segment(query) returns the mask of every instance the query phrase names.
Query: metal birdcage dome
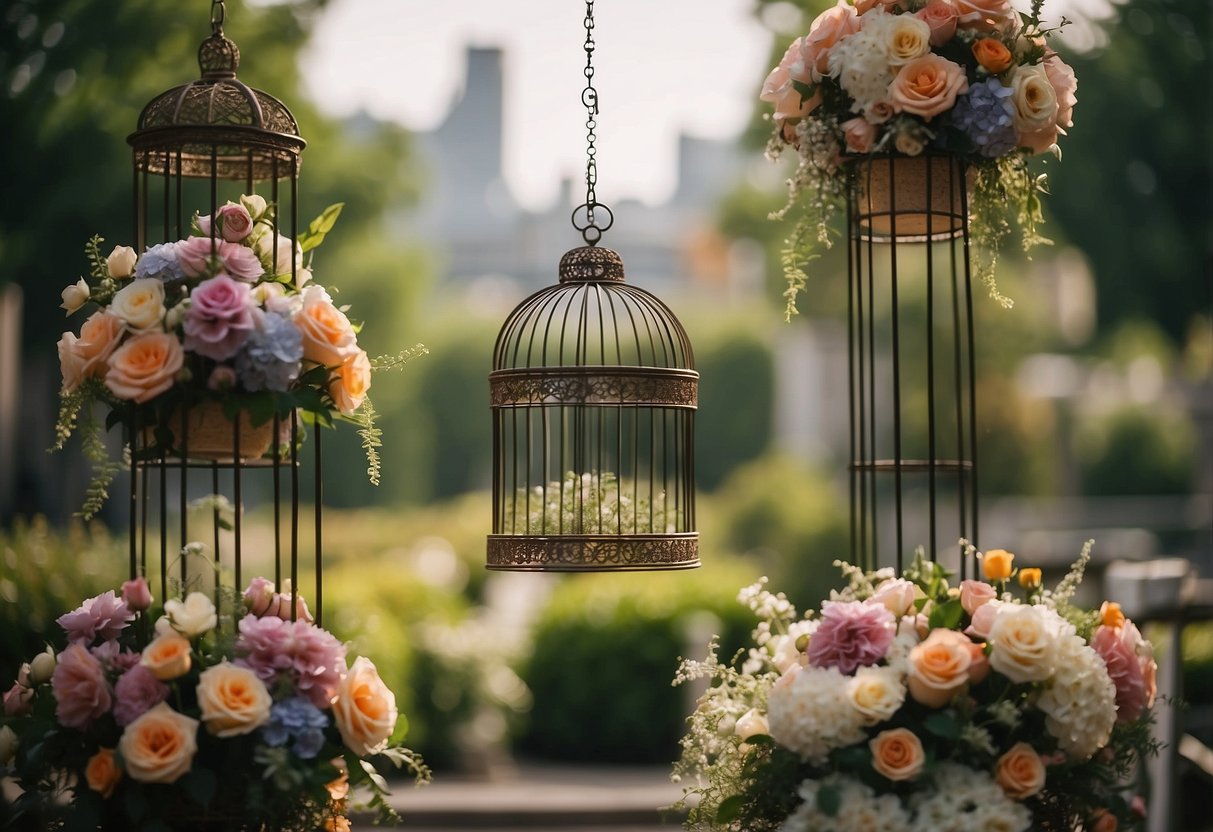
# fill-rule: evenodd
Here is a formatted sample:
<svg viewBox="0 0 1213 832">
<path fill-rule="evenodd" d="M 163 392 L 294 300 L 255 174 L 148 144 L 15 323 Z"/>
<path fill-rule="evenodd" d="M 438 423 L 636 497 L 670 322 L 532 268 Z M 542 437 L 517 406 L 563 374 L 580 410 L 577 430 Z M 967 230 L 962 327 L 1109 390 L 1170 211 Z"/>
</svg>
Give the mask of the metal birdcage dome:
<svg viewBox="0 0 1213 832">
<path fill-rule="evenodd" d="M 610 249 L 587 246 L 568 251 L 559 263 L 559 283 L 541 290 L 522 302 L 506 320 L 497 339 L 490 378 L 494 439 L 494 527 L 488 541 L 488 568 L 503 570 L 590 571 L 693 568 L 699 564 L 694 504 L 694 421 L 699 379 L 688 335 L 671 310 L 651 293 L 625 283 L 622 259 Z"/>
</svg>

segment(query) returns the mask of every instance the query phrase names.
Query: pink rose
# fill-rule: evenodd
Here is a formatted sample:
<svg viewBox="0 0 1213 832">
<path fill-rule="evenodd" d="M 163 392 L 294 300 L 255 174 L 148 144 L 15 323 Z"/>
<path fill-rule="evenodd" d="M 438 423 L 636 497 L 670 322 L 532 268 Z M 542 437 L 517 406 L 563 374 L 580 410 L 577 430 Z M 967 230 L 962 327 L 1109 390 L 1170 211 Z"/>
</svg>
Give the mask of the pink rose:
<svg viewBox="0 0 1213 832">
<path fill-rule="evenodd" d="M 807 75 L 804 63 L 800 59 L 799 54 L 800 38 L 789 47 L 779 66 L 773 69 L 764 82 L 760 95 L 760 99 L 773 105 L 775 109 L 773 118 L 781 120 L 806 116 L 822 102 L 820 89 L 806 100 L 793 82 L 807 83 L 794 75 Z"/>
<path fill-rule="evenodd" d="M 963 28 L 984 32 L 991 31 L 1005 24 L 1013 24 L 1017 16 L 1009 0 L 954 0 L 957 10 L 958 24 Z"/>
<path fill-rule="evenodd" d="M 137 612 L 147 610 L 151 605 L 153 600 L 147 583 L 144 577 L 140 576 L 124 582 L 122 586 L 122 597 L 128 607 L 133 611 Z"/>
<path fill-rule="evenodd" d="M 1052 122 L 1037 130 L 1021 132 L 1018 137 L 1019 145 L 1028 147 L 1037 153 L 1043 153 L 1056 143 L 1059 135 L 1065 135 L 1065 129 L 1073 126 L 1073 109 L 1077 101 L 1076 96 L 1077 81 L 1073 69 L 1063 61 L 1055 52 L 1049 50 L 1042 65 L 1048 82 L 1054 90 L 1057 106 L 1055 117 Z"/>
<path fill-rule="evenodd" d="M 149 668 L 141 665 L 136 665 L 123 674 L 116 683 L 114 691 L 116 700 L 114 711 L 115 720 L 119 726 L 126 726 L 147 711 L 167 699 L 169 692 L 169 687 L 157 678 Z"/>
<path fill-rule="evenodd" d="M 212 240 L 208 235 L 199 237 L 191 237 L 178 243 L 176 250 L 178 261 L 183 272 L 190 277 L 198 277 L 211 273 L 214 267 L 214 262 L 217 257 L 222 240 Z"/>
<path fill-rule="evenodd" d="M 34 693 L 33 689 L 25 686 L 16 681 L 11 688 L 3 694 L 3 711 L 6 716 L 14 717 L 27 715 L 31 712 Z"/>
<path fill-rule="evenodd" d="M 252 230 L 253 220 L 247 209 L 242 205 L 229 202 L 219 208 L 217 212 L 220 235 L 225 241 L 238 242 L 246 238 Z M 208 237 L 212 234 L 211 225 L 211 216 L 198 216 L 199 229 L 204 237 Z"/>
<path fill-rule="evenodd" d="M 264 272 L 264 267 L 254 251 L 238 243 L 223 241 L 219 246 L 219 256 L 222 262 L 224 271 L 236 279 L 249 283 L 255 282 Z"/>
<path fill-rule="evenodd" d="M 882 124 L 888 121 L 896 112 L 891 102 L 885 101 L 876 101 L 869 105 L 863 112 L 863 117 L 870 123 L 876 125 Z"/>
<path fill-rule="evenodd" d="M 970 627 L 964 632 L 982 639 L 988 639 L 990 630 L 999 611 L 1005 604 L 1000 600 L 989 600 L 977 607 L 972 615 Z"/>
<path fill-rule="evenodd" d="M 819 81 L 828 74 L 828 60 L 831 49 L 847 37 L 859 31 L 861 26 L 856 10 L 844 0 L 838 0 L 837 4 L 820 14 L 811 25 L 809 34 L 800 40 L 800 57 L 804 67 L 808 70 L 810 77 L 797 79 Z"/>
<path fill-rule="evenodd" d="M 268 614 L 275 600 L 275 586 L 273 582 L 260 576 L 253 579 L 243 594 L 244 604 L 251 614 L 259 618 Z"/>
<path fill-rule="evenodd" d="M 222 362 L 235 355 L 256 325 L 256 309 L 251 296 L 250 287 L 221 273 L 201 283 L 194 289 L 184 323 L 184 349 Z"/>
<path fill-rule="evenodd" d="M 930 28 L 930 45 L 939 47 L 951 40 L 955 34 L 957 27 L 958 14 L 956 8 L 950 0 L 932 0 L 916 13 L 917 17 L 927 23 Z"/>
<path fill-rule="evenodd" d="M 918 115 L 929 121 L 933 117 L 953 107 L 957 95 L 968 91 L 968 84 L 964 70 L 961 66 L 938 55 L 931 53 L 905 64 L 897 74 L 890 86 L 890 100 L 897 111 Z"/>
<path fill-rule="evenodd" d="M 60 654 L 52 678 L 52 689 L 57 703 L 56 716 L 60 724 L 70 728 L 85 729 L 97 718 L 106 713 L 111 708 L 112 700 L 102 664 L 79 643 L 73 643 Z"/>
<path fill-rule="evenodd" d="M 1116 688 L 1117 721 L 1122 723 L 1136 720 L 1144 709 L 1152 707 L 1156 693 L 1156 664 L 1152 656 L 1150 647 L 1132 622 L 1127 621 L 1122 627 L 1099 626 L 1091 639 L 1091 646 L 1104 660 L 1108 673 Z"/>
<path fill-rule="evenodd" d="M 821 668 L 835 667 L 843 674 L 850 675 L 859 667 L 872 665 L 883 659 L 895 635 L 896 621 L 892 613 L 883 605 L 860 602 L 828 602 L 823 602 L 820 624 L 809 640 L 808 657 L 810 666 Z"/>
<path fill-rule="evenodd" d="M 877 131 L 875 126 L 863 118 L 856 117 L 845 121 L 840 124 L 844 134 L 847 150 L 856 153 L 869 153 L 876 136 Z"/>
<path fill-rule="evenodd" d="M 973 616 L 978 608 L 996 597 L 997 592 L 993 586 L 983 581 L 973 580 L 963 580 L 960 585 L 960 601 L 966 613 Z"/>
</svg>

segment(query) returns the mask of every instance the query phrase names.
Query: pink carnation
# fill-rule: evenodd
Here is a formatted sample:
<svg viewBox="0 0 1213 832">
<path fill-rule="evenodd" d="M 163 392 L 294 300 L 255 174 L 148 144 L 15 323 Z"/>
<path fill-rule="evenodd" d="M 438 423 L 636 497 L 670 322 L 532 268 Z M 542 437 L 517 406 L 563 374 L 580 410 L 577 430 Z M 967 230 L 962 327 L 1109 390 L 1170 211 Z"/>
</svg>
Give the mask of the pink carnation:
<svg viewBox="0 0 1213 832">
<path fill-rule="evenodd" d="M 219 256 L 223 264 L 224 271 L 239 280 L 249 283 L 255 282 L 264 272 L 264 268 L 256 254 L 252 249 L 238 243 L 225 241 L 219 244 Z"/>
<path fill-rule="evenodd" d="M 192 292 L 190 305 L 185 317 L 184 327 L 185 335 L 184 346 L 186 350 L 220 361 L 227 360 L 236 354 L 256 325 L 257 313 L 249 286 L 221 273 L 200 283 Z"/>
<path fill-rule="evenodd" d="M 112 590 L 84 601 L 77 610 L 60 616 L 56 621 L 66 632 L 70 642 L 89 645 L 97 638 L 108 640 L 115 639 L 135 616 L 124 602 Z"/>
<path fill-rule="evenodd" d="M 59 722 L 66 727 L 84 729 L 94 720 L 107 712 L 111 707 L 112 699 L 102 664 L 79 643 L 74 643 L 60 653 L 52 678 L 52 690 L 57 703 L 56 716 Z"/>
<path fill-rule="evenodd" d="M 826 602 L 822 603 L 822 614 L 819 626 L 809 639 L 808 656 L 810 666 L 821 668 L 836 667 L 842 674 L 851 675 L 858 667 L 873 665 L 884 657 L 895 635 L 896 623 L 894 616 L 883 604 L 858 602 Z"/>
<path fill-rule="evenodd" d="M 1104 660 L 1108 673 L 1116 688 L 1117 721 L 1122 723 L 1136 720 L 1144 709 L 1152 707 L 1156 692 L 1156 664 L 1150 653 L 1149 646 L 1133 623 L 1127 620 L 1124 625 L 1117 627 L 1099 626 L 1092 637 L 1091 646 Z"/>
<path fill-rule="evenodd" d="M 168 686 L 156 678 L 150 669 L 142 665 L 136 665 L 125 672 L 119 679 L 114 688 L 116 701 L 113 713 L 118 726 L 126 726 L 154 706 L 166 700 L 169 693 Z"/>
<path fill-rule="evenodd" d="M 141 654 L 137 652 L 125 651 L 121 650 L 117 641 L 107 641 L 96 647 L 91 648 L 90 652 L 103 666 L 108 671 L 125 672 L 140 662 Z"/>
<path fill-rule="evenodd" d="M 251 670 L 270 686 L 280 674 L 286 674 L 294 684 L 296 691 L 321 709 L 328 707 L 346 670 L 345 646 L 328 632 L 301 619 L 293 622 L 272 616 L 260 618 L 249 614 L 240 620 L 236 651 L 241 657 L 236 663 Z"/>
</svg>

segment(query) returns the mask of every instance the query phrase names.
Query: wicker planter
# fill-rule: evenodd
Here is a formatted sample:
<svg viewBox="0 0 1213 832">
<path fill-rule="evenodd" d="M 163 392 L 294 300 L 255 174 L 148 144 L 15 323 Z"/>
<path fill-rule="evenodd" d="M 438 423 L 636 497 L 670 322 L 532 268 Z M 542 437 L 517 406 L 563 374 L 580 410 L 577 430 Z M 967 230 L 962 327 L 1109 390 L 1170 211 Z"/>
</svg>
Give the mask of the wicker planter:
<svg viewBox="0 0 1213 832">
<path fill-rule="evenodd" d="M 951 239 L 962 235 L 966 222 L 967 190 L 971 185 L 971 178 L 967 177 L 960 160 L 953 156 L 925 154 L 913 157 L 896 155 L 858 158 L 853 161 L 855 213 L 861 232 L 873 239 L 893 239 L 906 242 Z M 965 182 L 966 193 L 961 191 Z"/>
<path fill-rule="evenodd" d="M 184 446 L 188 458 L 215 461 L 230 461 L 236 458 L 236 442 L 233 422 L 224 413 L 223 405 L 217 402 L 206 401 L 191 406 L 188 411 L 187 434 L 184 443 L 181 436 L 182 420 L 180 409 L 174 410 L 169 420 L 168 427 L 173 436 L 173 447 L 179 450 Z M 239 460 L 244 461 L 263 457 L 269 449 L 273 440 L 273 421 L 269 420 L 259 425 L 253 426 L 248 412 L 242 410 L 239 415 Z"/>
</svg>

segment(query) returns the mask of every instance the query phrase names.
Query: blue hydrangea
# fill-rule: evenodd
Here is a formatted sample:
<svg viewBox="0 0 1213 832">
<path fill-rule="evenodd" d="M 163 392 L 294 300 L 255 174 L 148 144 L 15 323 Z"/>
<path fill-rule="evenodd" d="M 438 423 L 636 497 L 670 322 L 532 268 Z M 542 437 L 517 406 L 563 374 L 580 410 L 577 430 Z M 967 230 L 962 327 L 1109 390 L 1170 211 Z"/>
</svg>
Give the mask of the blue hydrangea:
<svg viewBox="0 0 1213 832">
<path fill-rule="evenodd" d="M 952 124 L 966 134 L 973 141 L 981 155 L 991 158 L 1000 156 L 1010 152 L 1017 146 L 1017 135 L 1013 122 L 1012 88 L 1006 87 L 996 78 L 989 78 L 971 86 L 967 95 L 959 98 L 952 114 Z"/>
<path fill-rule="evenodd" d="M 287 390 L 300 373 L 303 354 L 302 334 L 290 320 L 274 312 L 266 312 L 257 328 L 252 331 L 235 359 L 235 367 L 240 382 L 244 389 L 251 392 L 266 390 L 282 392 Z"/>
<path fill-rule="evenodd" d="M 178 242 L 158 244 L 146 250 L 138 259 L 135 269 L 135 278 L 156 278 L 166 282 L 184 280 L 185 275 L 181 268 L 177 253 Z"/>
<path fill-rule="evenodd" d="M 267 745 L 274 747 L 284 746 L 293 739 L 292 751 L 301 759 L 314 759 L 324 745 L 324 729 L 328 724 L 328 717 L 306 698 L 297 696 L 272 705 L 269 721 L 261 728 L 262 736 Z"/>
</svg>

